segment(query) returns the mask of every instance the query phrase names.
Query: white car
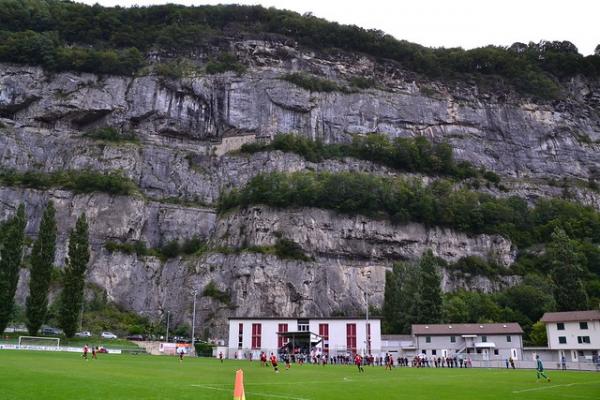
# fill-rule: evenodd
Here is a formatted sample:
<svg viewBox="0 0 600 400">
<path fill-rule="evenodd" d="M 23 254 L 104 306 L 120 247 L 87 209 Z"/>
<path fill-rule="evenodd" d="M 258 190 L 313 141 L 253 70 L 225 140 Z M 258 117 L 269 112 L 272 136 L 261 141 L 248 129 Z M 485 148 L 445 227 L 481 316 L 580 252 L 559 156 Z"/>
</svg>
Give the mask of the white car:
<svg viewBox="0 0 600 400">
<path fill-rule="evenodd" d="M 90 337 L 92 336 L 91 332 L 87 331 L 81 331 L 83 332 L 78 332 L 74 335 L 77 337 Z"/>
<path fill-rule="evenodd" d="M 102 338 L 105 339 L 117 339 L 117 336 L 114 334 L 110 332 L 102 332 L 101 335 Z"/>
</svg>

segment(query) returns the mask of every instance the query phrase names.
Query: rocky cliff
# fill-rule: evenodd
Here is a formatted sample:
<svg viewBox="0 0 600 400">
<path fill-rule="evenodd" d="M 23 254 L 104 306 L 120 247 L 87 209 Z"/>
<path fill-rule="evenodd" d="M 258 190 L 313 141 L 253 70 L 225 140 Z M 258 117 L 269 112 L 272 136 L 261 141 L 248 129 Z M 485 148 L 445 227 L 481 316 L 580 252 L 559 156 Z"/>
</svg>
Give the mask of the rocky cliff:
<svg viewBox="0 0 600 400">
<path fill-rule="evenodd" d="M 517 195 L 530 199 L 565 194 L 551 182 L 566 178 L 571 197 L 600 209 L 600 196 L 585 185 L 598 174 L 600 163 L 600 82 L 575 78 L 563 83 L 564 100 L 535 103 L 508 90 L 501 93 L 482 90 L 472 83 L 447 84 L 419 79 L 384 61 L 356 55 L 319 55 L 293 46 L 255 41 L 232 42 L 232 51 L 249 66 L 245 74 L 197 74 L 179 79 L 150 75 L 126 77 L 71 73 L 51 73 L 36 67 L 0 64 L 0 166 L 4 169 L 47 172 L 87 169 L 104 172 L 119 171 L 138 186 L 135 195 L 79 194 L 59 189 L 41 190 L 13 187 L 0 187 L 0 220 L 13 213 L 19 201 L 25 201 L 29 218 L 27 234 L 34 237 L 45 202 L 52 198 L 56 204 L 60 236 L 56 264 L 64 264 L 66 235 L 78 214 L 85 212 L 90 220 L 92 256 L 88 279 L 106 291 L 109 298 L 130 309 L 155 317 L 170 309 L 177 321 L 190 320 L 192 287 L 201 290 L 212 281 L 230 300 L 201 296 L 198 327 L 209 327 L 212 335 L 222 336 L 228 315 L 324 315 L 361 312 L 366 307 L 362 291 L 370 292 L 370 305 L 378 307 L 382 304 L 386 270 L 395 260 L 416 259 L 427 247 L 449 262 L 468 255 L 479 255 L 509 268 L 517 250 L 503 237 L 483 235 L 473 237 L 446 229 L 429 228 L 416 224 L 399 226 L 358 216 L 352 218 L 317 209 L 276 210 L 261 206 L 217 216 L 214 207 L 221 191 L 242 186 L 256 174 L 275 171 L 360 171 L 383 175 L 400 174 L 369 162 L 349 159 L 309 163 L 300 156 L 276 151 L 247 155 L 232 151 L 248 140 L 266 140 L 283 131 L 331 142 L 348 142 L 356 134 L 383 133 L 396 137 L 424 135 L 434 141 L 447 141 L 455 150 L 456 157 L 500 174 L 506 190 L 484 189 L 497 196 Z M 209 241 L 209 250 L 202 255 L 163 259 L 109 251 L 104 246 L 107 241 L 131 242 L 138 239 L 155 248 L 171 240 L 185 240 L 195 236 Z M 339 92 L 310 92 L 281 78 L 290 71 L 306 71 L 341 83 L 356 75 L 373 76 L 378 83 L 376 88 Z M 250 247 L 272 245 L 279 234 L 298 243 L 314 261 L 281 260 L 274 255 L 252 252 Z M 515 281 L 509 278 L 493 282 L 479 276 L 467 281 L 446 275 L 444 281 L 446 291 L 460 287 L 490 291 Z M 136 134 L 136 142 L 99 141 L 85 135 L 85 131 L 108 126 Z M 26 279 L 22 279 L 18 295 L 22 301 L 26 292 Z"/>
</svg>

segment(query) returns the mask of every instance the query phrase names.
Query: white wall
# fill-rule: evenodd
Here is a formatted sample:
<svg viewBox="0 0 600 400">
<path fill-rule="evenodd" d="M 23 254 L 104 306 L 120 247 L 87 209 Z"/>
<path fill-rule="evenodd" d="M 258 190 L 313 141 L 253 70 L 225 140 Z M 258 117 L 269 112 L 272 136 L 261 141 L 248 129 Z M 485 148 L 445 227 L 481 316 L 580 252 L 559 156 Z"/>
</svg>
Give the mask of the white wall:
<svg viewBox="0 0 600 400">
<path fill-rule="evenodd" d="M 600 350 L 600 321 L 581 321 L 588 323 L 588 329 L 584 330 L 580 329 L 579 321 L 576 322 L 564 322 L 565 330 L 557 330 L 558 323 L 546 323 L 546 327 L 548 339 L 548 348 L 555 350 Z M 578 344 L 578 336 L 590 336 L 590 344 Z M 566 336 L 567 344 L 559 344 L 559 336 Z"/>
<path fill-rule="evenodd" d="M 239 324 L 242 323 L 244 327 L 243 332 L 243 343 L 242 350 L 246 352 L 251 350 L 252 344 L 252 324 L 256 323 L 260 323 L 262 327 L 261 334 L 261 349 L 265 351 L 270 352 L 277 350 L 278 346 L 278 339 L 277 334 L 280 323 L 288 323 L 288 331 L 298 331 L 298 319 L 257 319 L 253 320 L 241 319 L 229 319 L 229 335 L 228 344 L 229 352 L 228 356 L 233 358 L 233 355 L 238 348 L 238 336 Z M 346 327 L 348 323 L 355 323 L 357 337 L 356 344 L 358 353 L 366 353 L 366 323 L 364 319 L 309 319 L 309 329 L 311 333 L 319 334 L 319 324 L 326 323 L 329 325 L 329 348 L 331 353 L 342 352 L 346 352 Z M 373 354 L 379 354 L 381 350 L 381 329 L 380 320 L 370 320 L 371 332 L 371 350 Z"/>
</svg>

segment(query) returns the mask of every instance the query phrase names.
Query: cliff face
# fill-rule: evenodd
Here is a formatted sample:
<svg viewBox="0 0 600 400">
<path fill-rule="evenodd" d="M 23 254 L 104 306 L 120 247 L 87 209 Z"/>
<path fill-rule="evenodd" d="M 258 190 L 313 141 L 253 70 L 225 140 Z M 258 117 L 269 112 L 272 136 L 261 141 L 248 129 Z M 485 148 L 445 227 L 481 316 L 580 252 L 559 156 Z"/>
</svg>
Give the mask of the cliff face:
<svg viewBox="0 0 600 400">
<path fill-rule="evenodd" d="M 283 210 L 255 207 L 218 216 L 213 207 L 221 191 L 245 185 L 256 174 L 275 171 L 362 171 L 382 175 L 399 174 L 368 162 L 350 159 L 311 163 L 298 156 L 275 151 L 248 155 L 226 152 L 253 138 L 269 138 L 280 132 L 292 132 L 330 142 L 347 142 L 356 134 L 383 133 L 396 137 L 422 135 L 452 144 L 456 157 L 500 174 L 509 192 L 489 191 L 500 196 L 516 194 L 529 199 L 563 195 L 562 189 L 547 184 L 547 178 L 584 182 L 596 176 L 600 163 L 600 82 L 575 79 L 565 83 L 566 100 L 536 104 L 509 93 L 488 93 L 468 84 L 452 87 L 436 82 L 424 82 L 368 58 L 356 56 L 333 59 L 286 46 L 286 60 L 274 56 L 280 50 L 273 44 L 246 41 L 232 44 L 237 55 L 251 67 L 240 76 L 230 73 L 172 80 L 156 76 L 120 77 L 67 73 L 52 74 L 35 67 L 0 64 L 0 165 L 3 169 L 51 171 L 90 169 L 105 172 L 119 170 L 140 188 L 134 196 L 84 195 L 56 189 L 46 191 L 0 187 L 0 220 L 13 213 L 18 202 L 25 201 L 29 218 L 27 233 L 34 236 L 46 201 L 55 200 L 60 235 L 56 263 L 63 265 L 68 231 L 81 211 L 89 217 L 92 255 L 88 280 L 106 290 L 109 298 L 128 308 L 155 317 L 170 309 L 178 321 L 187 320 L 191 312 L 191 288 L 203 289 L 210 281 L 229 295 L 229 303 L 201 296 L 199 327 L 211 327 L 211 334 L 222 335 L 227 316 L 257 314 L 328 314 L 365 310 L 364 290 L 370 292 L 369 304 L 381 307 L 386 269 L 396 260 L 417 258 L 427 247 L 449 262 L 471 254 L 489 258 L 507 267 L 515 260 L 515 250 L 505 238 L 484 235 L 471 237 L 450 230 L 428 229 L 417 224 L 399 226 L 358 216 L 350 217 L 315 209 Z M 195 236 L 208 240 L 212 249 L 201 256 L 166 260 L 107 251 L 103 245 L 109 240 L 123 241 L 142 240 L 153 248 L 175 239 L 188 239 Z M 376 77 L 382 88 L 343 93 L 311 93 L 280 78 L 291 70 L 310 71 L 339 81 L 360 74 Z M 301 262 L 245 251 L 229 254 L 220 249 L 272 245 L 279 234 L 297 242 L 315 261 Z M 84 136 L 85 131 L 105 125 L 136 133 L 140 142 L 118 143 L 98 141 Z M 461 287 L 490 291 L 515 281 L 508 278 L 496 283 L 478 276 L 468 281 L 445 275 L 445 290 Z M 572 185 L 570 194 L 581 202 L 600 208 L 600 196 L 583 185 Z M 27 282 L 20 282 L 19 299 L 24 299 Z M 175 197 L 184 205 L 171 204 Z"/>
</svg>

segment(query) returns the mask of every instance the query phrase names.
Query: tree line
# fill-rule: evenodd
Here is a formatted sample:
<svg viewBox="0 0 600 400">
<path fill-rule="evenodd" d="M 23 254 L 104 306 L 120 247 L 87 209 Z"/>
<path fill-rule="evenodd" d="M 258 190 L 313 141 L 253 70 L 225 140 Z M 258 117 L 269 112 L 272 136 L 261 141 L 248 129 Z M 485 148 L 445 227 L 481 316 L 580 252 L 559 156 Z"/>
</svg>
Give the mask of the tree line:
<svg viewBox="0 0 600 400">
<path fill-rule="evenodd" d="M 487 171 L 483 168 L 478 169 L 468 161 L 458 161 L 454 159 L 452 147 L 447 143 L 433 143 L 426 138 L 421 136 L 410 138 L 400 138 L 391 139 L 385 134 L 372 134 L 365 136 L 354 136 L 351 144 L 341 143 L 325 143 L 320 140 L 312 140 L 301 135 L 289 134 L 278 134 L 269 144 L 255 143 L 244 144 L 241 148 L 242 153 L 253 153 L 261 151 L 276 150 L 295 153 L 312 162 L 320 162 L 326 159 L 338 159 L 349 157 L 370 161 L 401 171 L 453 177 L 461 180 L 471 178 L 481 178 L 496 185 L 500 184 L 500 177 L 492 171 Z"/>
<path fill-rule="evenodd" d="M 563 41 L 532 43 L 516 43 L 509 47 L 489 46 L 471 50 L 459 48 L 429 48 L 392 37 L 380 31 L 335 23 L 306 14 L 257 6 L 226 5 L 187 7 L 172 4 L 148 7 L 112 8 L 53 0 L 0 0 L 0 60 L 38 64 L 57 70 L 68 69 L 104 73 L 132 74 L 145 62 L 142 54 L 158 49 L 173 53 L 192 52 L 199 47 L 222 44 L 225 37 L 247 37 L 282 40 L 290 38 L 305 46 L 318 49 L 338 49 L 369 54 L 375 57 L 397 61 L 406 69 L 437 79 L 463 79 L 468 76 L 483 77 L 499 77 L 522 92 L 546 98 L 556 97 L 559 92 L 558 79 L 580 74 L 594 77 L 600 75 L 600 55 L 582 56 L 571 42 Z"/>
<path fill-rule="evenodd" d="M 545 312 L 585 310 L 591 305 L 584 286 L 585 276 L 580 258 L 574 243 L 562 229 L 556 228 L 546 249 L 549 259 L 546 275 L 534 271 L 525 275 L 519 284 L 494 293 L 461 290 L 444 294 L 440 290 L 442 268 L 446 269 L 446 273 L 451 273 L 453 266 L 434 256 L 430 249 L 425 251 L 419 263 L 403 262 L 395 264 L 392 269 L 386 273 L 383 312 L 383 331 L 393 333 L 410 333 L 412 324 L 457 323 L 518 322 L 523 327 L 526 339 L 533 345 L 545 345 L 536 324 Z"/>
<path fill-rule="evenodd" d="M 48 316 L 48 296 L 54 265 L 57 231 L 55 209 L 53 203 L 49 202 L 46 207 L 41 220 L 38 235 L 31 248 L 30 261 L 29 294 L 26 300 L 26 325 L 30 335 L 36 335 Z M 90 256 L 89 248 L 88 227 L 85 215 L 81 213 L 69 235 L 68 256 L 62 279 L 63 288 L 61 292 L 59 304 L 59 324 L 67 337 L 73 337 L 76 331 L 83 301 L 85 276 Z M 10 320 L 15 305 L 14 300 L 25 251 L 25 229 L 27 222 L 24 205 L 20 204 L 15 215 L 0 225 L 0 333 L 4 331 Z"/>
</svg>

